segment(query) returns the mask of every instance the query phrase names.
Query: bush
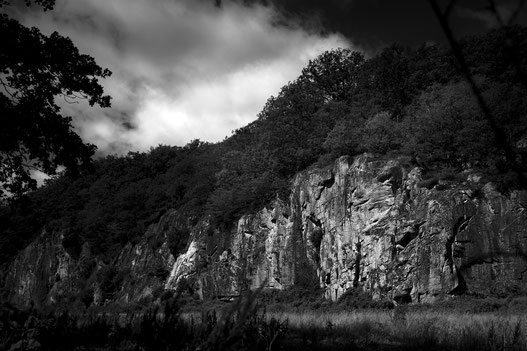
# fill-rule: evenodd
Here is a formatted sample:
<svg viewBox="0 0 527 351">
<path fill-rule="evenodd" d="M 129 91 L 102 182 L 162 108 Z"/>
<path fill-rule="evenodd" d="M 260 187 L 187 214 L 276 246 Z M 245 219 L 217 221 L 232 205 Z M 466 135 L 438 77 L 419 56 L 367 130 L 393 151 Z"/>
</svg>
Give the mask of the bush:
<svg viewBox="0 0 527 351">
<path fill-rule="evenodd" d="M 349 288 L 338 300 L 336 304 L 337 308 L 354 309 L 364 309 L 368 308 L 379 309 L 390 309 L 394 307 L 393 302 L 386 300 L 378 300 L 380 301 L 373 300 L 372 296 L 360 288 Z"/>
</svg>

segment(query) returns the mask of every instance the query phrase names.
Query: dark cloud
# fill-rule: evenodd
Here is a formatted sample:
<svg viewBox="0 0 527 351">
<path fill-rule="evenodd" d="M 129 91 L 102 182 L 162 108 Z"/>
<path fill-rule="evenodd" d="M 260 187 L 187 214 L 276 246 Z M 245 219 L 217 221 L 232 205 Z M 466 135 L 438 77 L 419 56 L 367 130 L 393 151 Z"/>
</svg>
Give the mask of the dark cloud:
<svg viewBox="0 0 527 351">
<path fill-rule="evenodd" d="M 410 45 L 419 45 L 426 42 L 445 42 L 444 35 L 431 8 L 429 0 L 328 0 L 324 1 L 316 0 L 238 0 L 244 3 L 257 3 L 272 4 L 285 16 L 290 19 L 299 19 L 309 29 L 314 29 L 340 32 L 357 45 L 375 51 L 383 46 L 395 43 Z M 454 31 L 459 37 L 484 32 L 494 20 L 485 8 L 489 2 L 485 0 L 466 0 L 457 2 L 455 14 L 449 19 Z M 522 0 L 501 0 L 495 1 L 504 15 L 519 4 Z M 527 24 L 525 8 L 517 19 L 517 23 Z M 444 8 L 452 0 L 438 0 L 439 5 Z M 311 23 L 321 23 L 320 28 L 314 28 Z"/>
<path fill-rule="evenodd" d="M 86 103 L 61 105 L 65 114 L 73 116 L 77 129 L 86 140 L 97 145 L 101 154 L 121 153 L 131 150 L 145 150 L 160 143 L 182 145 L 195 138 L 210 141 L 221 140 L 233 130 L 254 120 L 270 95 L 276 95 L 282 85 L 298 76 L 303 66 L 322 51 L 341 46 L 350 46 L 373 52 L 394 42 L 412 45 L 445 40 L 427 0 L 229 0 L 220 2 L 213 0 L 89 0 L 77 1 L 57 0 L 56 9 L 46 12 L 16 7 L 17 15 L 25 24 L 39 26 L 45 33 L 58 32 L 71 37 L 82 52 L 92 55 L 100 65 L 113 71 L 112 77 L 102 82 L 106 90 L 113 98 L 113 109 L 89 108 Z M 461 0 L 451 18 L 452 27 L 459 36 L 485 30 L 493 22 L 484 8 L 485 1 Z M 502 0 L 498 8 L 501 14 L 511 13 L 515 0 Z M 517 19 L 525 22 L 524 12 Z"/>
<path fill-rule="evenodd" d="M 17 14 L 25 24 L 38 26 L 45 34 L 55 30 L 70 37 L 82 52 L 92 55 L 100 65 L 113 71 L 112 77 L 101 82 L 112 97 L 112 109 L 89 108 L 86 102 L 61 105 L 64 114 L 73 116 L 75 126 L 84 139 L 99 146 L 99 154 L 123 153 L 129 150 L 145 150 L 159 144 L 183 145 L 195 138 L 210 141 L 220 141 L 232 131 L 252 121 L 270 96 L 278 93 L 280 87 L 297 76 L 310 59 L 331 48 L 351 45 L 342 35 L 329 33 L 325 35 L 308 31 L 292 18 L 287 26 L 274 26 L 284 18 L 275 8 L 254 4 L 247 6 L 237 3 L 230 3 L 218 8 L 211 1 L 181 0 L 118 0 L 106 1 L 94 0 L 74 1 L 58 0 L 55 8 L 52 12 L 31 11 Z"/>
</svg>

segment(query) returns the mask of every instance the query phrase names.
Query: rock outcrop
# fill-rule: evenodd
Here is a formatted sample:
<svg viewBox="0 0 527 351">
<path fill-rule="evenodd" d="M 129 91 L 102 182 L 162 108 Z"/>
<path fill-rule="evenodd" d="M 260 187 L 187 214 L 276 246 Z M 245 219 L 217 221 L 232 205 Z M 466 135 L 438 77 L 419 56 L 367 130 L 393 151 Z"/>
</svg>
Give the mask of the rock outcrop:
<svg viewBox="0 0 527 351">
<path fill-rule="evenodd" d="M 62 244 L 63 234 L 59 232 L 48 232 L 44 229 L 41 234 L 17 256 L 10 266 L 5 282 L 5 286 L 9 292 L 10 298 L 14 303 L 24 305 L 34 304 L 38 305 L 59 303 L 79 293 L 86 274 L 91 274 L 92 257 L 87 246 L 83 246 L 79 257 L 75 259 L 72 254 L 67 251 Z"/>
<path fill-rule="evenodd" d="M 132 302 L 147 298 L 163 290 L 174 290 L 183 287 L 196 291 L 202 298 L 230 298 L 246 290 L 263 286 L 274 289 L 285 289 L 295 285 L 323 287 L 328 299 L 336 300 L 350 288 L 362 288 L 376 296 L 416 302 L 431 301 L 441 296 L 460 294 L 467 291 L 485 292 L 495 289 L 527 286 L 527 191 L 514 191 L 506 195 L 497 192 L 490 183 L 484 185 L 476 174 L 463 173 L 464 181 L 423 181 L 421 169 L 410 164 L 407 159 L 381 159 L 365 154 L 355 158 L 341 157 L 332 167 L 305 171 L 294 178 L 289 199 L 277 199 L 256 213 L 247 214 L 229 229 L 214 227 L 206 217 L 192 222 L 173 211 L 150 228 L 143 241 L 135 245 L 128 244 L 116 260 L 115 265 L 123 277 L 116 292 L 111 296 L 115 301 Z M 80 262 L 90 256 L 86 247 L 78 258 L 71 258 L 57 243 L 56 235 L 43 233 L 40 238 L 23 251 L 12 264 L 7 280 L 12 292 L 12 299 L 24 303 L 37 300 L 52 304 L 58 291 L 64 291 L 70 283 L 72 292 L 79 289 Z M 169 249 L 169 232 L 175 228 L 183 228 L 189 235 L 187 246 L 180 254 Z M 102 283 L 93 278 L 93 289 L 95 296 Z M 91 275 L 102 265 L 97 263 Z M 152 246 L 153 237 L 158 243 Z"/>
</svg>

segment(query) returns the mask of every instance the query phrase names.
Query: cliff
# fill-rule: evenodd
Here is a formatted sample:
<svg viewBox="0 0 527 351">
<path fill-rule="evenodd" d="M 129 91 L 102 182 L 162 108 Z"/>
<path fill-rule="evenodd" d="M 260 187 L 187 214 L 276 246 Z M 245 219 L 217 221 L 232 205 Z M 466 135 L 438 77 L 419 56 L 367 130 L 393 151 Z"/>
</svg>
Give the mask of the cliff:
<svg viewBox="0 0 527 351">
<path fill-rule="evenodd" d="M 342 157 L 330 167 L 301 172 L 293 179 L 290 198 L 276 200 L 256 213 L 246 214 L 229 228 L 214 226 L 208 218 L 186 219 L 176 211 L 171 211 L 150 227 L 140 243 L 126 245 L 119 256 L 110 263 L 101 262 L 90 254 L 88 245 L 84 245 L 78 257 L 74 257 L 62 247 L 60 233 L 44 232 L 14 260 L 5 279 L 12 300 L 20 304 L 39 303 L 55 303 L 83 295 L 85 304 L 102 304 L 109 300 L 127 303 L 159 297 L 163 292 L 184 288 L 198 293 L 202 298 L 233 297 L 245 290 L 263 285 L 268 288 L 285 289 L 294 285 L 323 287 L 327 298 L 335 300 L 350 288 L 357 287 L 369 291 L 376 297 L 388 297 L 400 301 L 424 302 L 469 291 L 486 293 L 526 288 L 527 268 L 527 191 L 514 191 L 509 194 L 498 193 L 490 183 L 483 184 L 479 175 L 468 172 L 462 175 L 463 181 L 423 180 L 421 169 L 410 164 L 406 158 L 382 159 L 366 154 L 354 158 Z M 170 240 L 174 233 L 188 233 L 188 243 L 182 251 L 171 249 Z"/>
</svg>

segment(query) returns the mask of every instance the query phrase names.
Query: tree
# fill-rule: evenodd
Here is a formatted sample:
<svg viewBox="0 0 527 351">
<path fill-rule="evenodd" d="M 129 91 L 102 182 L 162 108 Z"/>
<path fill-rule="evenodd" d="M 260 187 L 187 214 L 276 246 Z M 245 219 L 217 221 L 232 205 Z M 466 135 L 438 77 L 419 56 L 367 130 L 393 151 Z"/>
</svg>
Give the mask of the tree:
<svg viewBox="0 0 527 351">
<path fill-rule="evenodd" d="M 462 47 L 455 37 L 449 22 L 449 17 L 456 5 L 457 0 L 450 0 L 447 6 L 443 9 L 436 0 L 428 0 L 442 29 L 452 49 L 454 55 L 457 61 L 461 72 L 471 88 L 473 94 L 477 100 L 483 115 L 487 121 L 493 132 L 496 143 L 504 153 L 507 165 L 517 176 L 518 183 L 523 189 L 527 188 L 527 177 L 525 174 L 526 169 L 522 162 L 517 162 L 521 159 L 507 139 L 507 135 L 498 123 L 482 93 L 481 89 L 478 85 L 471 71 Z M 513 43 L 522 37 L 521 36 L 507 40 L 509 48 L 506 56 L 508 56 L 507 61 L 515 63 L 516 69 L 516 74 L 525 87 L 527 87 L 527 81 L 526 76 L 522 67 L 522 59 L 518 50 L 519 42 Z M 506 20 L 500 15 L 494 0 L 487 0 L 487 8 L 495 18 L 497 23 L 503 28 L 512 25 L 525 4 L 525 1 L 520 1 L 510 17 Z"/>
<path fill-rule="evenodd" d="M 92 57 L 80 53 L 70 39 L 55 32 L 48 36 L 44 35 L 36 28 L 27 28 L 5 14 L 0 14 L 0 35 L 2 39 L 2 50 L 0 54 L 0 150 L 0 198 L 8 194 L 19 195 L 36 187 L 36 182 L 31 176 L 31 170 L 38 170 L 50 175 L 55 174 L 58 166 L 64 166 L 69 174 L 76 174 L 81 167 L 89 165 L 95 149 L 94 145 L 84 143 L 74 131 L 71 124 L 71 117 L 61 115 L 56 99 L 61 96 L 67 103 L 77 99 L 86 99 L 92 107 L 96 104 L 102 107 L 110 107 L 110 97 L 104 94 L 102 86 L 98 82 L 97 77 L 105 78 L 111 75 L 110 71 L 97 65 Z M 25 5 L 38 4 L 46 11 L 53 8 L 54 0 L 27 0 Z M 0 0 L 0 8 L 10 6 L 10 1 Z"/>
<path fill-rule="evenodd" d="M 408 114 L 402 123 L 402 129 L 404 133 L 404 139 L 403 151 L 416 157 L 429 166 L 451 167 L 462 169 L 468 167 L 478 167 L 491 171 L 502 156 L 496 145 L 493 135 L 492 130 L 486 120 L 481 118 L 481 110 L 475 98 L 471 95 L 470 88 L 464 81 L 447 85 L 436 85 L 419 96 L 408 109 Z"/>
<path fill-rule="evenodd" d="M 317 88 L 323 96 L 325 101 L 345 101 L 350 100 L 357 87 L 357 79 L 361 68 L 365 61 L 363 53 L 346 49 L 338 48 L 324 52 L 315 59 L 310 61 L 307 67 L 302 70 L 302 78 L 315 84 Z"/>
</svg>

